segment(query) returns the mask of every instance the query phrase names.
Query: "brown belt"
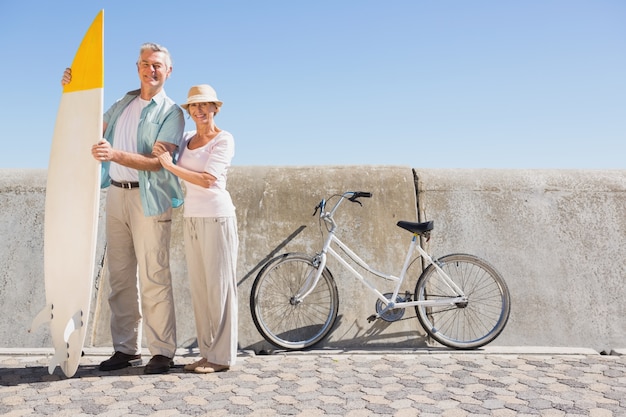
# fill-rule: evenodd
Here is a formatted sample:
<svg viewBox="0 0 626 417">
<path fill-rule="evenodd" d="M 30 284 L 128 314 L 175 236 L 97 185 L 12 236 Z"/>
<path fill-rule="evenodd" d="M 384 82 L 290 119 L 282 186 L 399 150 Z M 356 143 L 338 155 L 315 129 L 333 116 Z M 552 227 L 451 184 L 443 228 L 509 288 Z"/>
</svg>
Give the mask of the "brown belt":
<svg viewBox="0 0 626 417">
<path fill-rule="evenodd" d="M 127 189 L 139 188 L 139 182 L 122 182 L 122 183 L 112 180 L 111 179 L 111 184 L 117 187 Z"/>
</svg>

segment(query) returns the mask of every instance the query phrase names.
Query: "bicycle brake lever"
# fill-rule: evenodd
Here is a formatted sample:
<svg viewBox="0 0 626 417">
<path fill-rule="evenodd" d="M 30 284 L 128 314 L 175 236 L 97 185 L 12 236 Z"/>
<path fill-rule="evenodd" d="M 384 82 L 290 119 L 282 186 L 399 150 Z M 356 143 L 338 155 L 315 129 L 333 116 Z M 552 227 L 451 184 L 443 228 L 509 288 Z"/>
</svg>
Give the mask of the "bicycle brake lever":
<svg viewBox="0 0 626 417">
<path fill-rule="evenodd" d="M 359 196 L 357 196 L 356 194 L 347 199 L 349 200 L 349 201 L 357 203 L 361 206 L 362 206 L 362 203 L 358 200 Z"/>
<path fill-rule="evenodd" d="M 312 216 L 315 216 L 317 213 L 319 208 L 321 214 L 321 212 L 323 212 L 325 204 L 325 200 L 323 199 L 322 199 L 315 208 L 315 210 Z"/>
</svg>

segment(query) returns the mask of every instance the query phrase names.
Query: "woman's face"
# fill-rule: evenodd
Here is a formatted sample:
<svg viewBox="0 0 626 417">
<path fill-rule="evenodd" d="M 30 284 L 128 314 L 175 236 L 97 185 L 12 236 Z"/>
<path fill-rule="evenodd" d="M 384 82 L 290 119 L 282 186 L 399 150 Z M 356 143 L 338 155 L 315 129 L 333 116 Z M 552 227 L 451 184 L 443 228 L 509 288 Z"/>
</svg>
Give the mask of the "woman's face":
<svg viewBox="0 0 626 417">
<path fill-rule="evenodd" d="M 218 112 L 218 108 L 216 104 L 211 102 L 202 102 L 200 103 L 191 103 L 188 107 L 188 111 L 194 122 L 199 123 L 205 123 L 212 119 L 217 112 Z"/>
</svg>

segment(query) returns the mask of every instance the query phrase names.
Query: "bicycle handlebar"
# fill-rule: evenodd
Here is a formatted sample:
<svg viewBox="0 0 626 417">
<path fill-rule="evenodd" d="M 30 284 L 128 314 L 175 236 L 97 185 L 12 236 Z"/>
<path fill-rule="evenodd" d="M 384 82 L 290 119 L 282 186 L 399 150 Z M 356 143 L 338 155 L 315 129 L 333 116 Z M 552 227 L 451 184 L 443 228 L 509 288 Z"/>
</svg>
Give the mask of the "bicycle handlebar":
<svg viewBox="0 0 626 417">
<path fill-rule="evenodd" d="M 361 197 L 370 198 L 372 197 L 372 193 L 370 192 L 356 191 L 358 192 L 353 192 L 352 198 L 351 196 L 349 199 L 349 200 L 354 202 L 356 199 Z"/>
<path fill-rule="evenodd" d="M 328 212 L 325 211 L 326 204 L 327 200 L 323 198 L 320 202 L 315 208 L 313 215 L 314 216 L 316 215 L 319 208 L 321 217 L 327 219 L 332 219 L 332 216 L 344 198 L 352 202 L 355 202 L 362 205 L 358 198 L 365 197 L 363 198 L 368 198 L 372 197 L 372 192 L 356 191 L 347 191 L 349 192 L 344 192 L 339 200 L 332 209 Z"/>
</svg>

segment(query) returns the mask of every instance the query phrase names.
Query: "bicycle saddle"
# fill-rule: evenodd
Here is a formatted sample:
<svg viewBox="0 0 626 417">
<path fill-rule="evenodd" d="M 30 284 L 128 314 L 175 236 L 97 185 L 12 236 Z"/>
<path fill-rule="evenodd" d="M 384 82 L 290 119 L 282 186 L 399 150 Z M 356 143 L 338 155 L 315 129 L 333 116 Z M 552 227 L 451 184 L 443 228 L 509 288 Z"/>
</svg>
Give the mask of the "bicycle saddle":
<svg viewBox="0 0 626 417">
<path fill-rule="evenodd" d="M 434 227 L 434 221 L 430 221 L 419 223 L 410 222 L 406 221 L 398 221 L 397 226 L 416 234 L 421 234 L 425 232 L 431 231 Z"/>
</svg>

